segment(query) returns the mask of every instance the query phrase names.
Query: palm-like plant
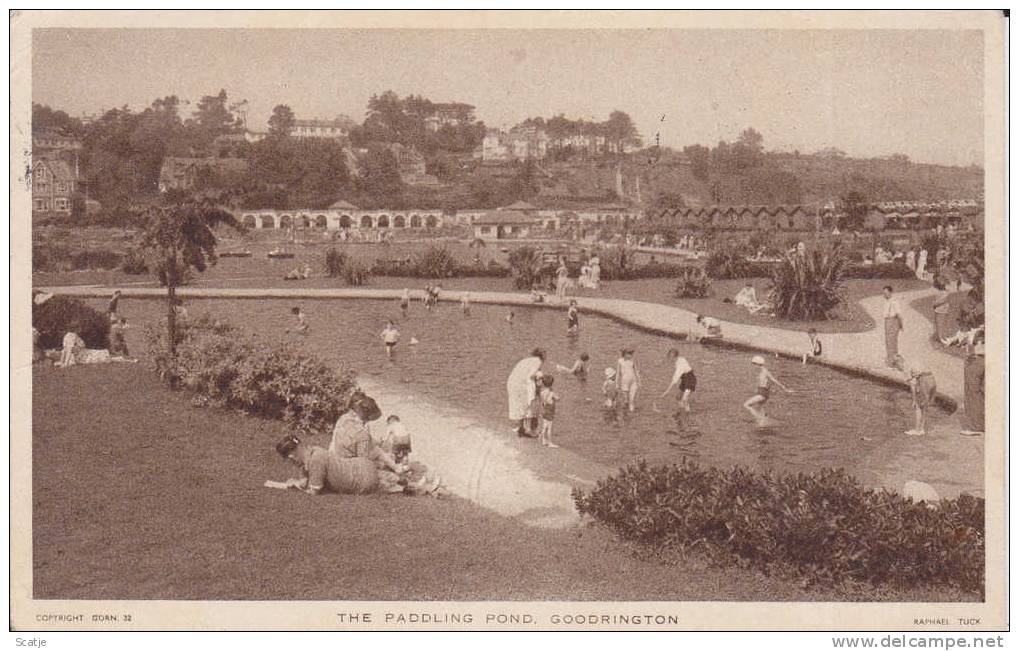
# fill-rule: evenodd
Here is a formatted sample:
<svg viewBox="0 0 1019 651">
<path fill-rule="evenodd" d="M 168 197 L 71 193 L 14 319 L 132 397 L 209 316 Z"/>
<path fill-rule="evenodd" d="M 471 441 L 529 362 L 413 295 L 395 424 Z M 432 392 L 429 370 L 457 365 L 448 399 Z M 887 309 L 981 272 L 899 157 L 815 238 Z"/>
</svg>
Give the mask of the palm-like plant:
<svg viewBox="0 0 1019 651">
<path fill-rule="evenodd" d="M 170 354 L 174 356 L 177 339 L 176 316 L 177 289 L 191 269 L 199 272 L 216 263 L 215 249 L 217 241 L 213 228 L 219 224 L 227 224 L 241 231 L 242 227 L 231 213 L 217 206 L 208 200 L 185 199 L 178 202 L 151 207 L 146 213 L 147 223 L 141 239 L 141 246 L 152 253 L 162 271 L 167 289 L 168 307 L 168 337 Z"/>
<path fill-rule="evenodd" d="M 531 289 L 536 283 L 540 284 L 543 280 L 545 273 L 543 256 L 540 250 L 534 247 L 525 246 L 514 249 L 509 255 L 508 261 L 514 278 L 514 286 L 518 289 Z"/>
<path fill-rule="evenodd" d="M 815 250 L 802 255 L 798 253 L 786 254 L 773 277 L 775 287 L 773 296 L 775 316 L 792 320 L 815 320 L 831 318 L 833 310 L 844 301 L 844 274 L 847 262 L 838 250 L 823 251 Z"/>
</svg>

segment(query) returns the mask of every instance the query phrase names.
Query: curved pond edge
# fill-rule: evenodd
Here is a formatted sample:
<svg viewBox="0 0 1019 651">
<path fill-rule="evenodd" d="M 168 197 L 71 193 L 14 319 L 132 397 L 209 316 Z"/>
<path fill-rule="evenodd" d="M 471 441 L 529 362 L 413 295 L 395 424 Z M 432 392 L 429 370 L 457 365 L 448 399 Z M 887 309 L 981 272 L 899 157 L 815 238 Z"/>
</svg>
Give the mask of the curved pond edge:
<svg viewBox="0 0 1019 651">
<path fill-rule="evenodd" d="M 690 341 L 690 334 L 696 328 L 696 314 L 680 307 L 634 300 L 581 297 L 571 297 L 586 312 L 605 317 L 641 331 L 682 341 Z M 309 288 L 294 287 L 273 289 L 247 288 L 178 288 L 177 295 L 184 299 L 219 299 L 328 300 L 335 299 L 398 300 L 402 295 L 401 289 Z M 766 345 L 757 340 L 739 335 L 740 330 L 754 328 L 730 322 L 722 322 L 725 336 L 717 338 L 704 338 L 697 342 L 703 345 L 742 351 L 767 353 L 791 360 L 800 360 L 802 353 L 799 346 L 779 345 Z M 893 372 L 827 358 L 810 361 L 856 377 L 899 389 L 908 389 L 908 383 Z M 503 305 L 542 308 L 564 311 L 568 304 L 556 302 L 535 302 L 526 294 L 507 292 L 469 291 L 471 304 Z M 42 287 L 35 289 L 52 294 L 80 298 L 109 298 L 118 287 L 84 286 Z M 156 288 L 125 288 L 120 288 L 122 299 L 166 299 L 166 291 Z M 939 391 L 935 396 L 936 405 L 950 414 L 960 407 L 956 399 Z M 649 324 L 636 316 L 633 311 L 656 312 L 662 321 L 676 321 L 675 326 Z M 459 303 L 461 291 L 449 290 L 439 296 L 439 301 Z M 801 338 L 803 332 L 770 328 L 774 331 Z M 411 298 L 421 300 L 425 297 L 423 290 L 411 290 Z"/>
</svg>

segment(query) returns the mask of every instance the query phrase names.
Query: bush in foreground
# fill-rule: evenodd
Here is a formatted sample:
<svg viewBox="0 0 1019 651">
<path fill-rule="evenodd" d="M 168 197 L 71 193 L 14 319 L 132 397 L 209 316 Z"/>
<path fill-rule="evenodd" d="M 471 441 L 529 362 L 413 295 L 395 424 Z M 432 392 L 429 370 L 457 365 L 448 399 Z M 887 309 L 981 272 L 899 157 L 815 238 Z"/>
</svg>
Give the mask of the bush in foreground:
<svg viewBox="0 0 1019 651">
<path fill-rule="evenodd" d="M 837 251 L 824 252 L 815 250 L 804 255 L 786 254 L 772 278 L 775 286 L 774 301 L 774 310 L 777 317 L 792 320 L 815 320 L 832 318 L 834 310 L 844 301 L 844 273 L 847 260 Z"/>
<path fill-rule="evenodd" d="M 656 548 L 698 552 L 719 563 L 751 566 L 761 571 L 796 576 L 820 583 L 835 583 L 847 580 L 904 587 L 949 586 L 982 594 L 984 581 L 984 500 L 966 495 L 932 505 L 915 502 L 891 492 L 864 489 L 843 470 L 824 469 L 816 473 L 781 476 L 761 474 L 739 466 L 726 470 L 698 465 L 684 458 L 679 465 L 649 467 L 643 460 L 602 481 L 588 494 L 574 488 L 573 495 L 578 511 L 600 520 L 623 538 Z"/>
<path fill-rule="evenodd" d="M 340 372 L 282 342 L 267 342 L 243 336 L 230 326 L 205 317 L 178 324 L 176 354 L 172 358 L 168 353 L 165 322 L 148 330 L 149 352 L 162 379 L 175 388 L 185 389 L 212 403 L 241 410 L 260 417 L 282 420 L 303 433 L 328 434 L 355 387 L 354 374 L 349 371 Z"/>
<path fill-rule="evenodd" d="M 686 268 L 679 277 L 674 292 L 675 297 L 680 298 L 704 298 L 709 295 L 711 280 L 703 270 L 699 268 Z"/>
<path fill-rule="evenodd" d="M 109 317 L 79 300 L 62 296 L 54 296 L 40 305 L 33 305 L 32 324 L 40 333 L 40 345 L 45 348 L 60 348 L 65 334 L 69 332 L 76 332 L 89 348 L 101 349 L 107 347 L 109 328 Z"/>
</svg>

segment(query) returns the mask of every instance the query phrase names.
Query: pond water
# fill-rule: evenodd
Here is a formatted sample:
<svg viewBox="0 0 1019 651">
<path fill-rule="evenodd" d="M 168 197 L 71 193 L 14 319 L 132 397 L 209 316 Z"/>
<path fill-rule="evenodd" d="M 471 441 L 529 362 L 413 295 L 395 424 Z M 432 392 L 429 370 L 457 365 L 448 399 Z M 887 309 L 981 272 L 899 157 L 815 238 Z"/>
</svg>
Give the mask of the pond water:
<svg viewBox="0 0 1019 651">
<path fill-rule="evenodd" d="M 289 308 L 300 303 L 310 323 L 309 335 L 298 338 L 309 351 L 330 363 L 341 364 L 388 385 L 402 385 L 424 399 L 461 408 L 508 437 L 513 436 L 507 414 L 506 379 L 514 364 L 538 345 L 547 351 L 546 369 L 570 365 L 582 351 L 591 355 L 590 379 L 583 383 L 565 373 L 557 373 L 554 389 L 560 396 L 554 435 L 559 445 L 614 469 L 641 457 L 653 462 L 678 461 L 684 454 L 703 463 L 725 467 L 737 463 L 780 472 L 812 471 L 824 466 L 854 468 L 856 463 L 888 438 L 901 435 L 910 425 L 911 405 L 908 393 L 823 367 L 769 357 L 768 366 L 781 382 L 795 390 L 789 395 L 774 387 L 767 414 L 779 423 L 769 430 L 757 430 L 741 404 L 754 393 L 755 375 L 749 353 L 705 347 L 639 331 L 605 318 L 582 314 L 580 335 L 567 335 L 564 311 L 515 307 L 513 324 L 506 322 L 510 307 L 473 305 L 468 317 L 454 304 L 443 304 L 429 312 L 415 301 L 405 319 L 394 301 L 364 300 L 194 300 L 187 306 L 193 315 L 206 312 L 260 336 L 275 337 L 294 322 Z M 623 346 L 636 348 L 636 361 L 643 379 L 635 413 L 616 425 L 606 423 L 601 409 L 603 370 L 614 364 Z M 672 376 L 672 365 L 665 355 L 670 347 L 677 347 L 693 366 L 699 379 L 690 414 L 675 421 L 676 397 L 658 398 Z M 131 321 L 134 352 L 142 352 L 141 327 L 162 314 L 163 302 L 122 300 L 122 311 Z M 402 337 L 392 360 L 387 360 L 380 332 L 388 317 L 396 322 Z"/>
</svg>

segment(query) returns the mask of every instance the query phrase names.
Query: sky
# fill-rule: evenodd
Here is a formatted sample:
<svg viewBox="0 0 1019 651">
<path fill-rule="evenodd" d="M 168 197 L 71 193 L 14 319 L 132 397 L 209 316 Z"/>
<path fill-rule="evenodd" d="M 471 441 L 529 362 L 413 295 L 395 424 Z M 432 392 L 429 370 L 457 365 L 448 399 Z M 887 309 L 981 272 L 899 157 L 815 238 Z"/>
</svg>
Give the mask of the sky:
<svg viewBox="0 0 1019 651">
<path fill-rule="evenodd" d="M 435 101 L 461 101 L 475 105 L 477 117 L 491 127 L 509 127 L 529 116 L 605 119 L 616 108 L 630 113 L 646 141 L 673 147 L 735 140 L 742 129 L 752 126 L 763 134 L 765 149 L 809 153 L 832 145 L 861 158 L 902 153 L 919 162 L 960 165 L 983 163 L 983 43 L 980 31 L 912 30 L 551 30 L 36 29 L 33 33 L 33 100 L 77 116 L 125 105 L 140 110 L 159 97 L 172 94 L 196 104 L 200 97 L 225 88 L 231 100 L 247 99 L 247 127 L 262 131 L 274 105 L 287 103 L 299 118 L 331 118 L 344 113 L 361 122 L 369 96 L 391 89 L 401 95 L 418 94 Z"/>
</svg>

